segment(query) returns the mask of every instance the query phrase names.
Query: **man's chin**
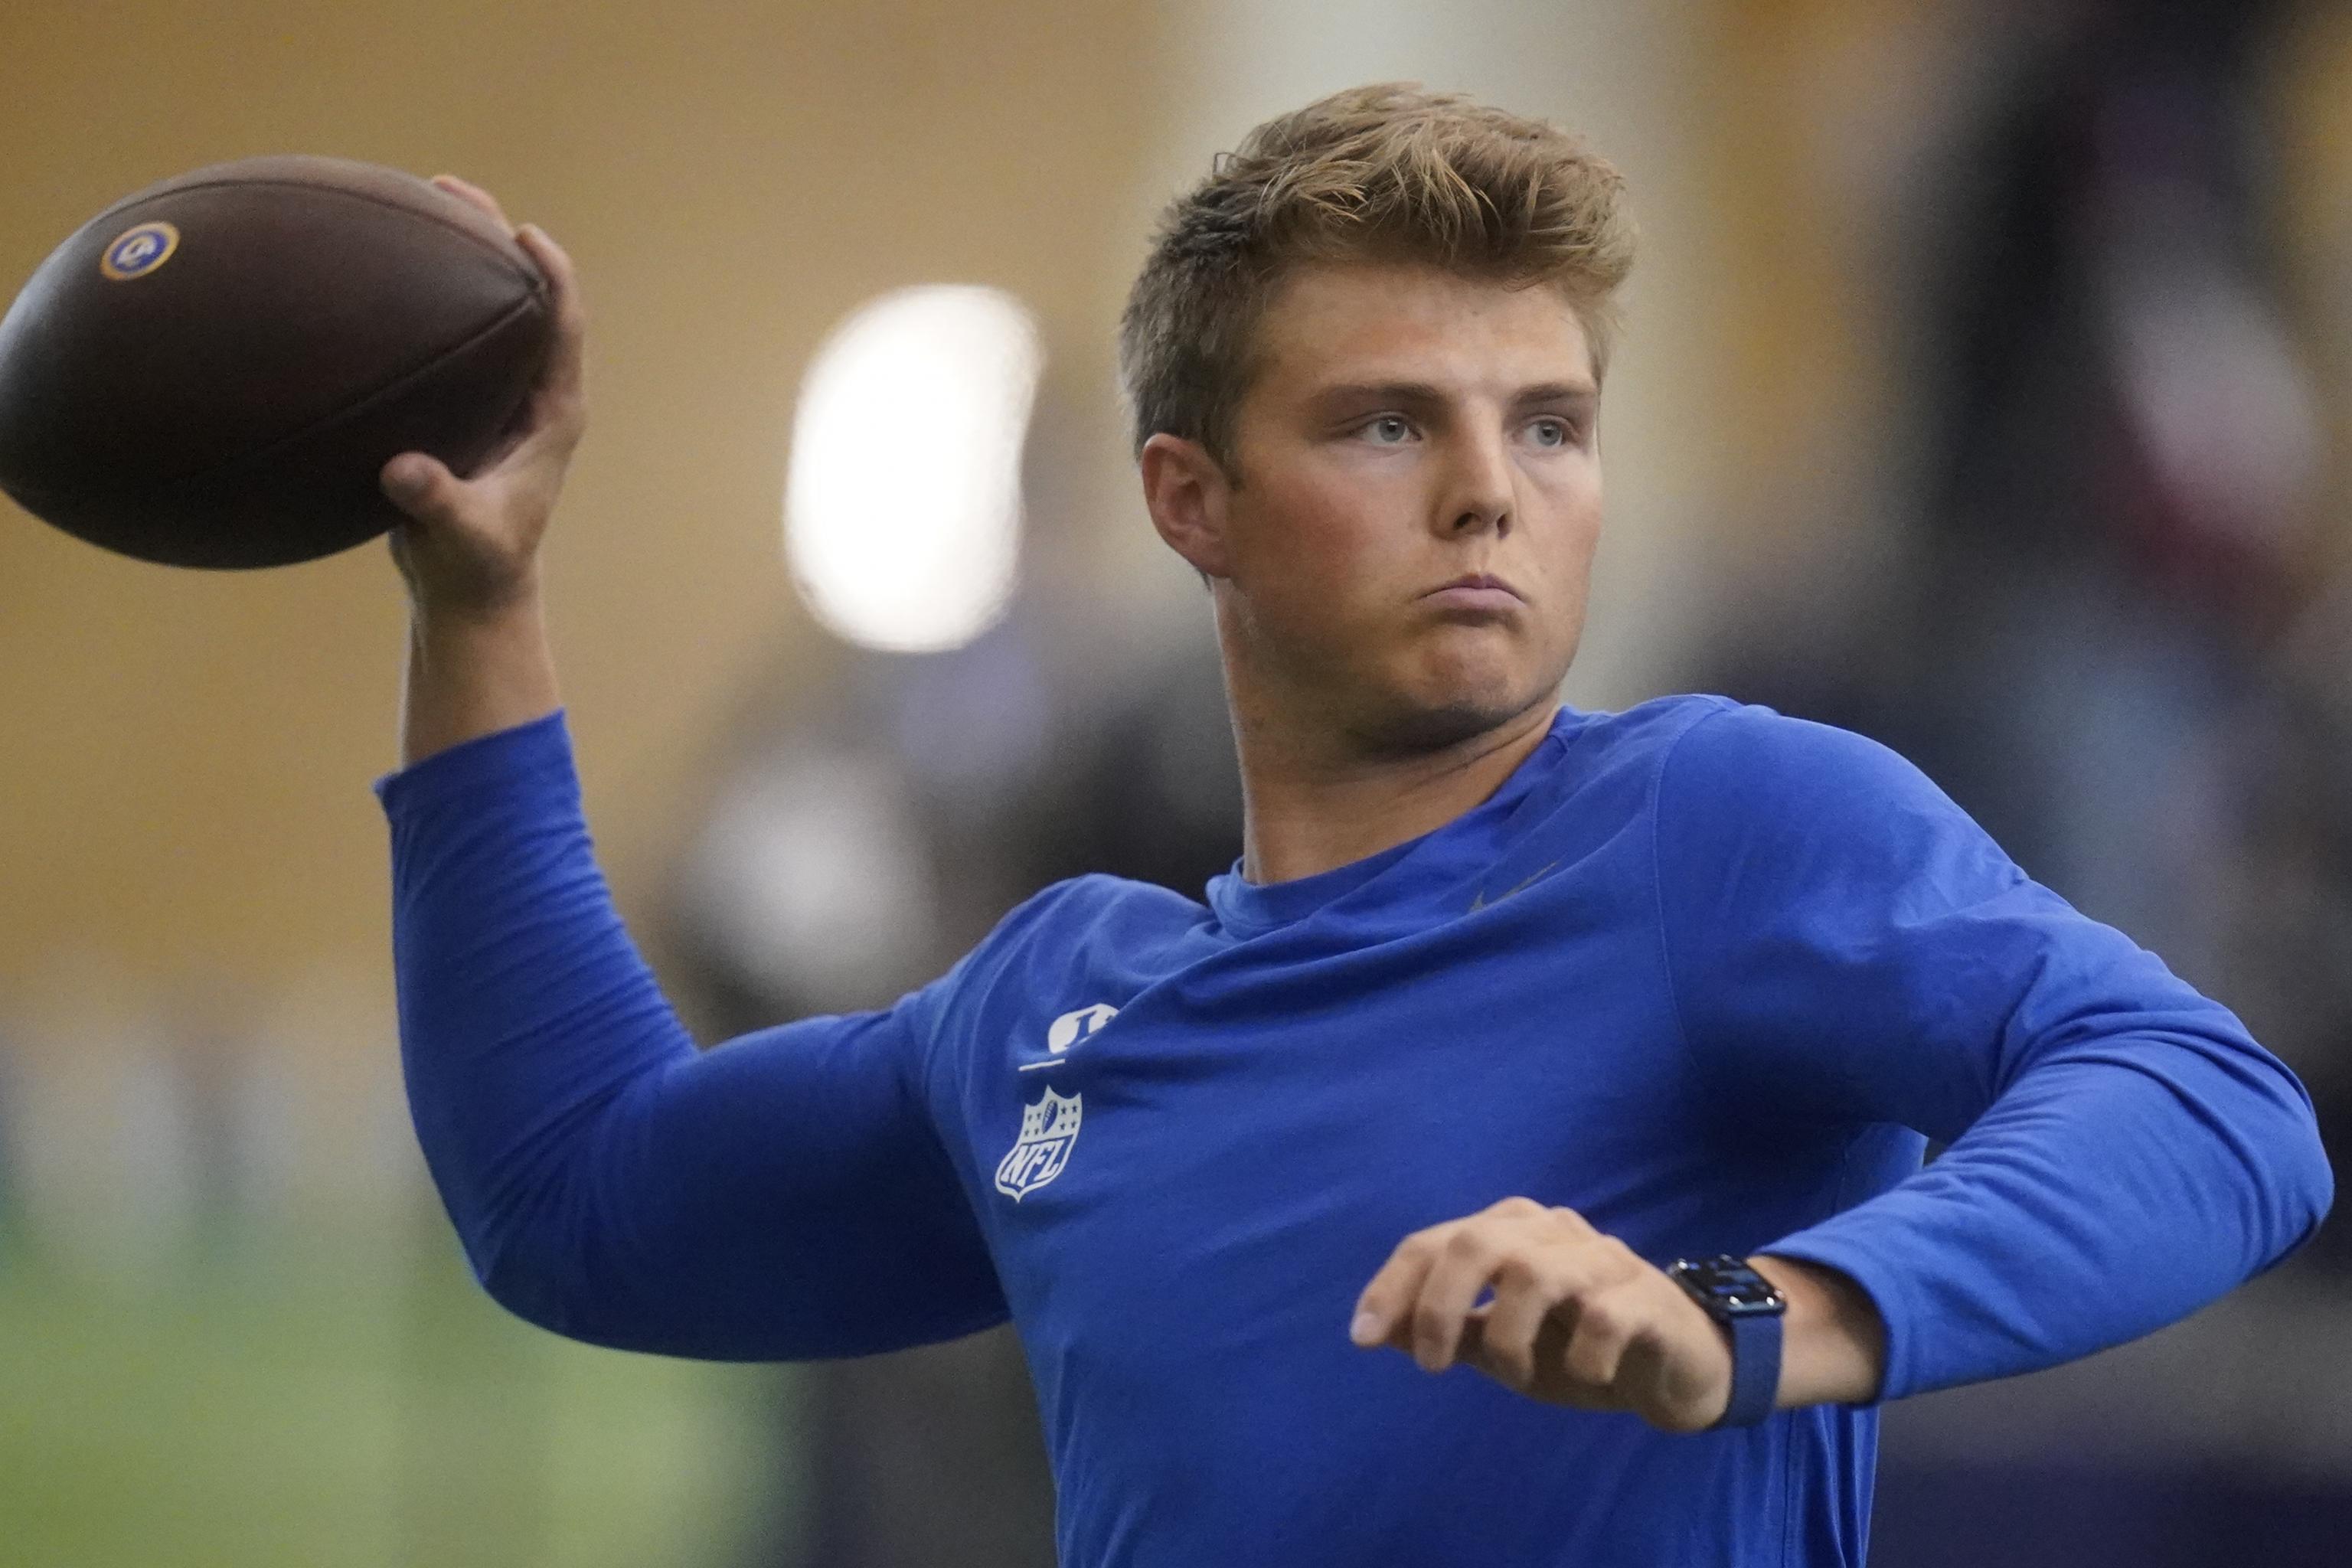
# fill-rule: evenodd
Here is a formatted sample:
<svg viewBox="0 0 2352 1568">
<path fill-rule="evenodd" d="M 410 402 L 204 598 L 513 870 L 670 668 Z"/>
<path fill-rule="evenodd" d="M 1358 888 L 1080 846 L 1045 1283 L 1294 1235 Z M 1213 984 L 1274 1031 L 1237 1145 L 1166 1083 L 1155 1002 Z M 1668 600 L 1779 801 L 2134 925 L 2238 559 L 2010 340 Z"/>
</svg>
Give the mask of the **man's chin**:
<svg viewBox="0 0 2352 1568">
<path fill-rule="evenodd" d="M 1395 704 L 1360 737 L 1370 751 L 1398 756 L 1424 755 L 1465 745 L 1517 721 L 1555 697 L 1558 681 L 1528 689 L 1519 684 L 1506 689 L 1457 689 L 1433 698 L 1426 696 Z"/>
</svg>

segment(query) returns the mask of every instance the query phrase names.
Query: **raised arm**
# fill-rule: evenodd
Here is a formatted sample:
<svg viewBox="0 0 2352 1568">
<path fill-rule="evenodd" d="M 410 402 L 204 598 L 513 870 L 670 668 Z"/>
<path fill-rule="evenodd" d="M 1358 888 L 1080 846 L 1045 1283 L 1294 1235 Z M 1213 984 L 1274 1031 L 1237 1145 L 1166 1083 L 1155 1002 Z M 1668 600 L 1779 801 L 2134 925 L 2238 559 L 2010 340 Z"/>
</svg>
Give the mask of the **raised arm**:
<svg viewBox="0 0 2352 1568">
<path fill-rule="evenodd" d="M 2032 881 L 1915 767 L 1865 738 L 1751 708 L 1704 718 L 1680 739 L 1662 774 L 1656 824 L 1664 938 L 1690 1046 L 1747 1112 L 1834 1122 L 1902 1124 L 1950 1145 L 1934 1163 L 1885 1193 L 1763 1249 L 1841 1271 L 1868 1291 L 1886 1327 L 1885 1397 L 2036 1369 L 2136 1337 L 2184 1315 L 2275 1262 L 2309 1236 L 2330 1204 L 2333 1183 L 2302 1086 L 2227 1010 L 2178 979 L 2154 956 Z"/>
<path fill-rule="evenodd" d="M 420 1143 L 475 1270 L 494 1297 L 521 1316 L 567 1335 L 625 1348 L 719 1358 L 780 1359 L 859 1353 L 954 1336 L 1001 1320 L 1006 1310 L 976 1224 L 923 1107 L 918 1076 L 944 981 L 881 1013 L 804 1020 L 699 1053 L 627 937 L 593 858 L 558 698 L 539 593 L 539 548 L 585 416 L 580 375 L 584 320 L 566 258 L 535 228 L 517 235 L 548 274 L 557 311 L 558 344 L 518 438 L 482 471 L 464 481 L 420 453 L 387 464 L 383 488 L 409 516 L 391 542 L 413 603 L 401 771 L 377 784 L 392 829 L 396 965 L 404 1070 Z M 457 181 L 444 184 L 497 214 L 489 198 Z"/>
<path fill-rule="evenodd" d="M 918 1073 L 935 1010 L 952 976 L 880 1013 L 806 1019 L 698 1052 L 626 935 L 594 862 L 561 712 L 449 749 L 378 784 L 393 831 L 394 940 L 404 1068 L 414 1119 L 428 1163 L 477 1275 L 494 1297 L 521 1317 L 572 1337 L 625 1348 L 724 1359 L 793 1359 L 866 1352 L 955 1336 L 1002 1320 L 1006 1312 L 982 1239 L 918 1094 Z"/>
</svg>

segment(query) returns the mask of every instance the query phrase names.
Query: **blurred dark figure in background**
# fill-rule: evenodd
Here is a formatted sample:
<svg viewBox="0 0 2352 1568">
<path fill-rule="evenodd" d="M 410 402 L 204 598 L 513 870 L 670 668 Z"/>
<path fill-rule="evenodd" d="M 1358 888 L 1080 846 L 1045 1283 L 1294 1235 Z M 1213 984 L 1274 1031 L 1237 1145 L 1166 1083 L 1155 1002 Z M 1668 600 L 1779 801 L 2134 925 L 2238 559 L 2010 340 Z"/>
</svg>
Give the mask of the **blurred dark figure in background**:
<svg viewBox="0 0 2352 1568">
<path fill-rule="evenodd" d="M 1706 686 L 1864 731 L 1914 756 L 2035 874 L 2096 917 L 2130 929 L 2191 982 L 2227 1000 L 2319 1097 L 2332 1147 L 2345 1148 L 2352 1080 L 2352 719 L 2344 678 L 2346 590 L 2326 581 L 2321 531 L 2333 509 L 2318 393 L 2280 289 L 2269 151 L 2254 90 L 2264 42 L 2285 8 L 2268 0 L 2172 0 L 2099 8 L 2044 58 L 2021 70 L 1948 165 L 1973 176 L 1941 190 L 1932 231 L 1910 237 L 1927 258 L 1908 369 L 1920 399 L 1921 490 L 1906 579 L 1865 625 L 1788 626 L 1779 646 L 1717 649 Z M 2324 1237 L 2307 1258 L 2347 1257 L 2343 1239 Z"/>
<path fill-rule="evenodd" d="M 1945 380 L 1928 404 L 1928 540 L 1909 690 L 1896 694 L 1929 728 L 1920 739 L 1958 792 L 2075 900 L 2141 932 L 2189 976 L 2226 994 L 2266 1041 L 2324 1083 L 2352 1007 L 2344 952 L 2345 846 L 2341 763 L 2320 724 L 2330 692 L 2293 663 L 2294 632 L 2323 599 L 2313 575 L 2324 477 L 2320 418 L 2277 289 L 2274 216 L 2252 71 L 2280 6 L 2241 0 L 2118 7 L 2053 58 L 1987 133 L 1975 211 L 1962 210 L 1936 284 Z"/>
<path fill-rule="evenodd" d="M 2193 984 L 2230 1005 L 2309 1086 L 2336 1159 L 2352 1147 L 2352 584 L 2330 577 L 2327 532 L 2344 519 L 2343 475 L 2329 473 L 2328 397 L 2284 278 L 2274 125 L 2263 117 L 2267 48 L 2294 11 L 2272 0 L 2168 0 L 2084 8 L 2039 59 L 2024 62 L 1939 158 L 1935 203 L 1897 238 L 1916 291 L 1901 318 L 1918 489 L 1889 589 L 1843 626 L 1782 625 L 1755 646 L 1717 647 L 1695 684 L 1874 734 L 1918 762 L 2035 876 L 2092 915 L 2129 930 Z M 1904 1478 L 1891 1452 L 1879 1542 L 1900 1563 L 2312 1563 L 2338 1561 L 2352 1498 L 2284 1494 L 2278 1477 L 2168 1488 L 2164 1478 L 2064 1474 L 2011 1454 L 1980 1476 Z M 2352 1233 L 2338 1225 L 2289 1268 L 2343 1270 L 2352 1260 Z M 1994 1486 L 2013 1507 L 1961 1506 Z"/>
<path fill-rule="evenodd" d="M 1087 688 L 1069 634 L 1043 630 L 1020 613 L 970 647 L 929 657 L 861 656 L 833 714 L 729 727 L 773 738 L 734 762 L 688 865 L 676 901 L 680 1002 L 700 1002 L 708 1032 L 723 1037 L 798 1016 L 880 1005 L 954 962 L 1009 909 L 1047 884 L 1093 869 L 1161 884 L 1193 897 L 1232 863 L 1242 837 L 1239 778 L 1217 666 L 1206 640 L 1160 663 L 1150 680 Z M 826 1568 L 1044 1568 L 1054 1562 L 1054 1493 L 1028 1372 L 1013 1331 L 1002 1327 L 956 1342 L 799 1368 L 800 1397 L 784 1402 L 782 1454 L 806 1454 L 806 1490 L 782 1489 L 797 1517 L 768 1531 L 759 1562 Z M 1066 664 L 1048 668 L 1034 650 L 1063 649 Z"/>
</svg>

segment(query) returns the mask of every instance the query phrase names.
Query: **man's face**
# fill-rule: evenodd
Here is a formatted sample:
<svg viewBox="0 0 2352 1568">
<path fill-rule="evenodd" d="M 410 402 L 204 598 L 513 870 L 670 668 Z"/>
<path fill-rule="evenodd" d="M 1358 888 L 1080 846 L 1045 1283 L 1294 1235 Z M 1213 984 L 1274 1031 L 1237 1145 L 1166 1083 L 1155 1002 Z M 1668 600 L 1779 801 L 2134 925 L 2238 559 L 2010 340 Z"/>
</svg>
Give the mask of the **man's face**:
<svg viewBox="0 0 2352 1568">
<path fill-rule="evenodd" d="M 1304 265 L 1286 279 L 1258 327 L 1258 373 L 1237 414 L 1234 451 L 1239 484 L 1226 494 L 1220 609 L 1254 676 L 1314 701 L 1363 743 L 1417 751 L 1469 739 L 1552 697 L 1580 638 L 1601 510 L 1597 389 L 1584 329 L 1558 291 L 1467 279 L 1423 265 L 1357 263 Z"/>
</svg>

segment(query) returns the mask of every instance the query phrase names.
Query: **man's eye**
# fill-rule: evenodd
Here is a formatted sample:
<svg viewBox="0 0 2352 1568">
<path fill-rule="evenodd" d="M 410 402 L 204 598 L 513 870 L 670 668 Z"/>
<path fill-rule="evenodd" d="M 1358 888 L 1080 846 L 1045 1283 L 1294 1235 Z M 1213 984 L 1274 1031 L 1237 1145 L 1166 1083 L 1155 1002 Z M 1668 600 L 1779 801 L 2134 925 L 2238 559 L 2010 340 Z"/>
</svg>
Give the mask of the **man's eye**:
<svg viewBox="0 0 2352 1568">
<path fill-rule="evenodd" d="M 1383 416 L 1371 420 L 1364 427 L 1364 432 L 1378 444 L 1398 444 L 1410 437 L 1411 426 L 1407 419 L 1398 416 Z"/>
<path fill-rule="evenodd" d="M 1531 428 L 1538 446 L 1559 447 L 1570 445 L 1573 438 L 1573 432 L 1566 421 L 1557 418 L 1545 418 L 1535 421 Z"/>
</svg>

